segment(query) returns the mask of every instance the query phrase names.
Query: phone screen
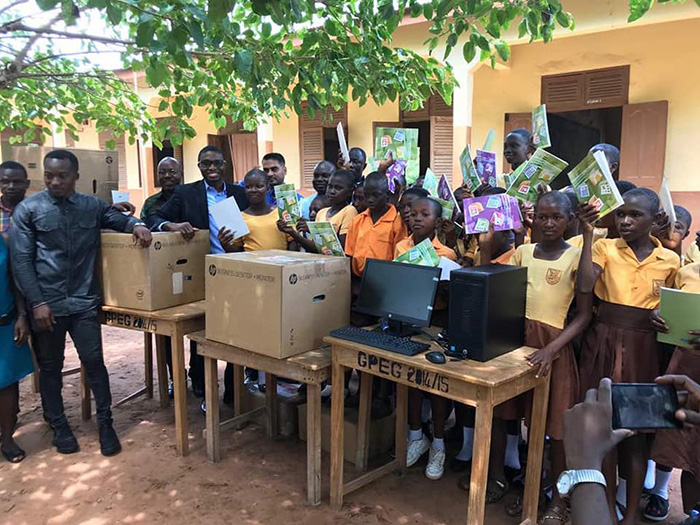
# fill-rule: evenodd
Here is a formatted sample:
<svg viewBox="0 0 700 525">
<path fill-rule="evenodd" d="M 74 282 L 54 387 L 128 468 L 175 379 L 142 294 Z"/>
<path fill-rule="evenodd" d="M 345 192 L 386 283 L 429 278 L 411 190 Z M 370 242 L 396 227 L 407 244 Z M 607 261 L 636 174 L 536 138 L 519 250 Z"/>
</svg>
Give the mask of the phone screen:
<svg viewBox="0 0 700 525">
<path fill-rule="evenodd" d="M 680 408 L 675 388 L 671 385 L 652 384 L 612 384 L 613 429 L 649 430 L 658 429 L 676 429 L 682 427 L 682 423 L 675 419 L 675 412 Z"/>
</svg>

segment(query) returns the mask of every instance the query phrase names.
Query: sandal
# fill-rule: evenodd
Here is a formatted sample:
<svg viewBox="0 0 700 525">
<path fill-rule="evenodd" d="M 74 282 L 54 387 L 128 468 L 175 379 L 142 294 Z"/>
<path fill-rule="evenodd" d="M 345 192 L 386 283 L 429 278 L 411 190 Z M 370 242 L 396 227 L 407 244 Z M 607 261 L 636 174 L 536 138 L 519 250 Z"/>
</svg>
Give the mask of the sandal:
<svg viewBox="0 0 700 525">
<path fill-rule="evenodd" d="M 556 525 L 557 523 L 566 524 L 570 519 L 570 512 L 568 506 L 565 502 L 562 502 L 550 505 L 543 515 L 538 521 L 538 525 Z"/>
<path fill-rule="evenodd" d="M 10 451 L 0 450 L 7 461 L 14 464 L 19 463 L 25 459 L 26 455 L 25 451 L 15 444 L 14 449 Z"/>
<path fill-rule="evenodd" d="M 523 510 L 523 494 L 524 488 L 521 484 L 519 493 L 511 504 L 505 506 L 505 511 L 508 516 L 513 517 L 521 517 Z M 545 508 L 549 504 L 551 500 L 548 496 L 545 488 L 541 488 L 538 504 L 538 508 L 540 511 Z"/>
<path fill-rule="evenodd" d="M 496 503 L 502 499 L 508 492 L 510 488 L 510 483 L 506 480 L 496 480 L 489 478 L 487 483 L 486 492 L 486 503 L 491 504 Z M 471 472 L 462 476 L 458 480 L 458 487 L 464 491 L 469 492 L 471 479 Z"/>
<path fill-rule="evenodd" d="M 664 521 L 668 517 L 669 513 L 670 505 L 669 501 L 656 494 L 651 494 L 648 503 L 645 508 L 644 517 L 649 520 L 656 522 Z"/>
</svg>

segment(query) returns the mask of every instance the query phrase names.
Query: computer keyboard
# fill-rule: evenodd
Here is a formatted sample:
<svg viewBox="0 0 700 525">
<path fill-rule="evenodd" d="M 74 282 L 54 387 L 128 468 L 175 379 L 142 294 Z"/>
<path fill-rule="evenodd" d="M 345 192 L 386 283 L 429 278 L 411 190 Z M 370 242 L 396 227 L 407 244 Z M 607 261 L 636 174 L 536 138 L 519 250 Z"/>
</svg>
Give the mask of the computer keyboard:
<svg viewBox="0 0 700 525">
<path fill-rule="evenodd" d="M 351 326 L 347 326 L 330 332 L 330 336 L 342 339 L 409 356 L 413 356 L 430 348 L 429 344 L 412 341 L 408 338 L 404 338 L 376 331 L 371 331 L 356 327 Z"/>
</svg>

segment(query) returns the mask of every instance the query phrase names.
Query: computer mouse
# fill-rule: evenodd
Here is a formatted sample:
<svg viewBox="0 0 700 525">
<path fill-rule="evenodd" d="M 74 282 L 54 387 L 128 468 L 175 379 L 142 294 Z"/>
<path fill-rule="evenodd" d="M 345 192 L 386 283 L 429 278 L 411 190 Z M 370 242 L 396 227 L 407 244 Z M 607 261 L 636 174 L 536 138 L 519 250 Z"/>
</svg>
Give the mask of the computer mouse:
<svg viewBox="0 0 700 525">
<path fill-rule="evenodd" d="M 438 351 L 430 351 L 425 356 L 428 361 L 434 364 L 444 364 L 446 361 L 446 357 L 442 352 Z"/>
</svg>

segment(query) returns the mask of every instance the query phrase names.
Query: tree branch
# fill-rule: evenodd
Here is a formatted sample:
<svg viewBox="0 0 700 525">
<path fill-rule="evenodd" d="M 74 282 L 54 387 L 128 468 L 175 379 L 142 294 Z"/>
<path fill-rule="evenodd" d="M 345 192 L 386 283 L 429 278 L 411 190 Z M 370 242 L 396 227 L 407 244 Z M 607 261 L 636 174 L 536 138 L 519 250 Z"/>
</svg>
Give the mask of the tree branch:
<svg viewBox="0 0 700 525">
<path fill-rule="evenodd" d="M 32 35 L 24 47 L 16 56 L 13 62 L 19 71 L 21 69 L 23 63 L 28 53 L 31 48 L 41 36 L 41 32 L 37 32 L 33 35 Z M 47 29 L 51 25 L 59 20 L 61 18 L 60 14 L 52 19 L 39 29 L 42 30 Z"/>
<path fill-rule="evenodd" d="M 42 35 L 56 35 L 72 39 L 87 40 L 101 43 L 123 45 L 135 45 L 134 41 L 123 40 L 86 34 L 66 32 L 52 29 L 46 27 L 34 28 L 20 23 L 7 26 L 0 29 L 0 32 L 8 33 L 12 31 L 25 31 L 35 33 Z"/>
<path fill-rule="evenodd" d="M 17 0 L 13 2 L 1 9 L 0 10 L 0 16 L 4 13 L 17 6 L 27 2 L 27 0 Z"/>
</svg>

